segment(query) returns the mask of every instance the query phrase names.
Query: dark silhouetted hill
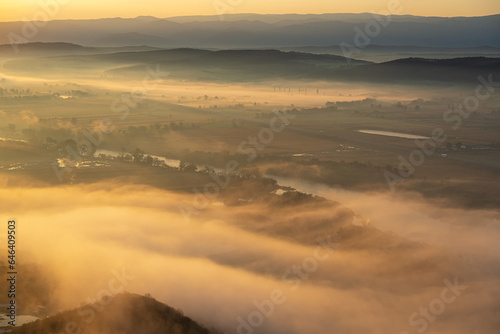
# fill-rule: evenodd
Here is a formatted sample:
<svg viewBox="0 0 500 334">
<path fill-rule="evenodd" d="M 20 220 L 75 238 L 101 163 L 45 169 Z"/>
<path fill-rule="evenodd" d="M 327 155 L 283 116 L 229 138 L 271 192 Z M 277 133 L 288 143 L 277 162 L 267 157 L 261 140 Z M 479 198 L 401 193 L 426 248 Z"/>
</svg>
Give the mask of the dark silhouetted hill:
<svg viewBox="0 0 500 334">
<path fill-rule="evenodd" d="M 409 58 L 396 60 L 377 64 L 370 64 L 365 66 L 352 68 L 347 70 L 339 71 L 331 75 L 332 78 L 347 80 L 361 81 L 380 82 L 445 82 L 456 83 L 477 82 L 478 75 L 486 77 L 493 73 L 495 79 L 500 73 L 500 58 L 472 57 L 465 58 L 443 59 Z"/>
<path fill-rule="evenodd" d="M 89 75 L 112 79 L 143 79 L 149 70 L 159 68 L 161 72 L 168 73 L 168 78 L 194 81 L 217 82 L 257 82 L 280 79 L 296 80 L 357 81 L 361 82 L 422 84 L 433 83 L 476 83 L 479 76 L 488 77 L 491 73 L 496 80 L 500 72 L 500 58 L 468 57 L 445 59 L 407 58 L 379 63 L 350 59 L 335 55 L 261 49 L 223 50 L 217 51 L 187 48 L 178 49 L 123 52 L 111 52 L 96 54 L 69 54 L 61 56 L 45 56 L 13 59 L 5 62 L 4 69 L 7 73 L 37 75 L 47 77 Z M 62 45 L 58 43 L 54 45 L 56 50 L 87 50 L 79 45 Z M 38 44 L 30 46 L 31 50 L 39 49 L 46 50 L 52 45 Z"/>
<path fill-rule="evenodd" d="M 179 334 L 210 334 L 211 332 L 188 317 L 168 306 L 159 302 L 152 298 L 134 294 L 124 293 L 115 296 L 108 305 L 95 304 L 95 308 L 91 305 L 86 305 L 74 310 L 68 311 L 15 328 L 11 333 L 19 334 L 66 333 L 69 326 L 74 333 L 78 332 L 88 334 L 156 334 L 160 333 Z M 92 317 L 89 312 L 93 312 L 94 316 Z M 80 330 L 75 329 L 76 325 Z"/>
</svg>

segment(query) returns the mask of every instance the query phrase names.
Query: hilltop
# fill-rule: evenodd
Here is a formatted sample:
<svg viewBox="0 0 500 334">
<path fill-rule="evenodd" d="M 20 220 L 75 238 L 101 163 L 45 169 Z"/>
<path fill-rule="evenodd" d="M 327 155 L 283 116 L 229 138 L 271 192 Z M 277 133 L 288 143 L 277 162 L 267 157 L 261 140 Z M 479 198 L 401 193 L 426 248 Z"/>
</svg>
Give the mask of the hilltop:
<svg viewBox="0 0 500 334">
<path fill-rule="evenodd" d="M 115 296 L 108 305 L 85 305 L 80 308 L 60 313 L 42 320 L 35 321 L 14 329 L 11 333 L 15 334 L 20 333 L 26 334 L 45 333 L 65 333 L 68 327 L 76 328 L 80 328 L 81 332 L 87 334 L 146 334 L 161 333 L 184 334 L 211 334 L 209 330 L 178 311 L 147 296 L 142 296 L 135 294 L 123 293 Z"/>
</svg>

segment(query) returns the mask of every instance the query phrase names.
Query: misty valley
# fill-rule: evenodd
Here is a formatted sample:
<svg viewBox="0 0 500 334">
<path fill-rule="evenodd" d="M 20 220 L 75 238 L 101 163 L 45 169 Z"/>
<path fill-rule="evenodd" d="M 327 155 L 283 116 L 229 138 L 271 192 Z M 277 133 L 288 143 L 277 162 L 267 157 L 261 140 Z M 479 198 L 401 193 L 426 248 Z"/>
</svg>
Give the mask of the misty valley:
<svg viewBox="0 0 500 334">
<path fill-rule="evenodd" d="M 500 24 L 500 16 L 448 18 L 393 15 L 384 31 L 370 43 L 346 55 L 344 41 L 354 45 L 353 28 L 376 22 L 369 14 L 279 15 L 225 14 L 225 20 L 209 16 L 162 19 L 143 15 L 134 19 L 53 20 L 31 41 L 11 45 L 2 34 L 0 49 L 0 210 L 3 221 L 1 269 L 17 279 L 0 281 L 0 333 L 106 334 L 111 333 L 357 334 L 418 333 L 495 334 L 500 328 L 500 49 L 498 30 L 481 33 Z M 22 22 L 0 22 L 1 32 L 22 31 Z"/>
</svg>

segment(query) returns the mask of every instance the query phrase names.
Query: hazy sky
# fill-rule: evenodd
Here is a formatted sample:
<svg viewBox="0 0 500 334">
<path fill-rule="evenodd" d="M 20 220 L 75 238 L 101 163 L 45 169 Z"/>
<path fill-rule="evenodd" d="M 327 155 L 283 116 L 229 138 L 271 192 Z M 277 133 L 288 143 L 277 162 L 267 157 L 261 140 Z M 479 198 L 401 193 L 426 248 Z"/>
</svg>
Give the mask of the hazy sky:
<svg viewBox="0 0 500 334">
<path fill-rule="evenodd" d="M 478 0 L 474 1 L 466 0 L 366 0 L 344 1 L 320 0 L 196 0 L 171 1 L 167 0 L 131 0 L 127 1 L 115 0 L 0 0 L 0 21 L 19 21 L 25 18 L 31 20 L 34 15 L 36 19 L 44 19 L 43 15 L 36 16 L 36 14 L 43 13 L 44 4 L 61 3 L 60 8 L 49 15 L 49 19 L 67 19 L 113 17 L 135 17 L 141 15 L 150 15 L 158 17 L 167 17 L 185 15 L 211 15 L 218 14 L 216 7 L 222 8 L 228 13 L 344 13 L 376 12 L 386 9 L 391 1 L 399 2 L 403 8 L 402 13 L 407 14 L 429 16 L 471 16 L 488 15 L 500 13 L 500 0 Z"/>
</svg>

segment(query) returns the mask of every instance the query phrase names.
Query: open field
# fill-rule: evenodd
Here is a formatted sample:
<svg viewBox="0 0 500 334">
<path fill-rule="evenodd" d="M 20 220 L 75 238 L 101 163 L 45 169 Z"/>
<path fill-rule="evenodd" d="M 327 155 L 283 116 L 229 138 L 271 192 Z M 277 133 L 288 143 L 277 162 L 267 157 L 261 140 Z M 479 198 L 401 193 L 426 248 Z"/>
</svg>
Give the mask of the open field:
<svg viewBox="0 0 500 334">
<path fill-rule="evenodd" d="M 446 138 L 414 173 L 410 189 L 428 193 L 429 184 L 444 182 L 483 183 L 493 185 L 491 190 L 487 187 L 473 187 L 472 193 L 484 191 L 493 193 L 500 160 L 500 151 L 491 145 L 497 141 L 500 117 L 497 113 L 500 99 L 495 95 L 481 103 L 477 111 L 457 120 L 451 106 L 470 95 L 471 88 L 438 85 L 429 87 L 359 84 L 342 85 L 324 82 L 281 82 L 277 84 L 256 84 L 249 86 L 190 82 L 174 83 L 170 81 L 159 82 L 145 95 L 130 95 L 142 85 L 140 81 L 115 81 L 101 80 L 75 80 L 71 83 L 51 81 L 40 84 L 30 81 L 25 88 L 15 80 L 4 86 L 1 101 L 4 124 L 13 124 L 15 129 L 3 128 L 0 134 L 7 138 L 13 137 L 26 140 L 39 148 L 48 136 L 59 142 L 72 138 L 79 139 L 84 131 L 91 129 L 103 137 L 98 148 L 131 152 L 138 147 L 148 154 L 190 160 L 196 164 L 219 165 L 227 163 L 221 158 L 216 161 L 197 160 L 196 151 L 218 153 L 226 150 L 230 155 L 240 153 L 249 145 L 239 146 L 268 127 L 270 120 L 278 113 L 290 115 L 287 128 L 274 134 L 268 142 L 259 144 L 258 159 L 251 162 L 265 171 L 281 164 L 284 157 L 289 168 L 295 164 L 314 164 L 314 160 L 350 163 L 354 161 L 375 166 L 372 179 L 376 188 L 384 188 L 384 171 L 388 168 L 398 169 L 400 155 L 407 160 L 412 151 L 419 148 L 415 140 L 357 132 L 365 129 L 388 131 L 431 137 L 436 128 L 442 129 Z M 7 162 L 13 162 L 22 155 L 6 151 Z M 37 148 L 35 156 L 55 154 Z M 421 189 L 414 185 L 424 182 L 428 185 Z M 323 181 L 320 176 L 314 176 L 314 182 Z M 106 131 L 101 132 L 103 121 L 106 125 Z M 465 148 L 455 148 L 456 143 L 460 143 Z M 485 151 L 473 147 L 489 147 Z M 343 182 L 343 186 L 357 182 Z M 397 89 L 398 95 L 390 94 Z"/>
</svg>

